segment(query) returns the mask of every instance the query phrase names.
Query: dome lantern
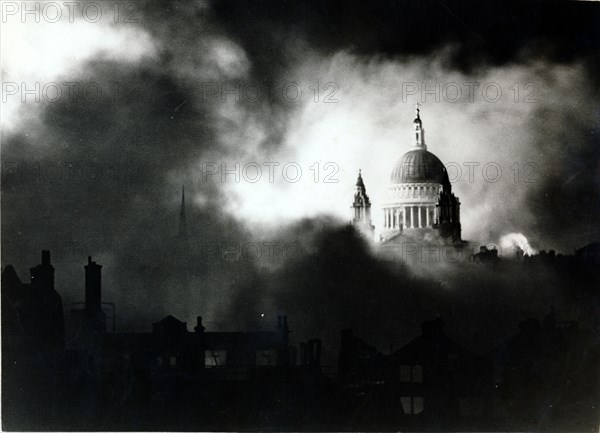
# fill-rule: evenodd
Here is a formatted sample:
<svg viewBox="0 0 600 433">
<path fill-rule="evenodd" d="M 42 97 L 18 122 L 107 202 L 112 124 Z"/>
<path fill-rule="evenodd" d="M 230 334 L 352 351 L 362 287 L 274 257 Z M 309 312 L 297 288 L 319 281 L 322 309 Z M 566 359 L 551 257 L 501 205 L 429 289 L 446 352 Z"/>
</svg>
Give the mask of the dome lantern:
<svg viewBox="0 0 600 433">
<path fill-rule="evenodd" d="M 422 127 L 422 121 L 420 117 L 420 106 L 417 102 L 416 107 L 416 116 L 413 122 L 414 127 L 415 139 L 414 144 L 413 142 L 413 147 L 420 149 L 426 150 L 427 148 L 425 144 L 424 134 L 424 130 Z"/>
</svg>

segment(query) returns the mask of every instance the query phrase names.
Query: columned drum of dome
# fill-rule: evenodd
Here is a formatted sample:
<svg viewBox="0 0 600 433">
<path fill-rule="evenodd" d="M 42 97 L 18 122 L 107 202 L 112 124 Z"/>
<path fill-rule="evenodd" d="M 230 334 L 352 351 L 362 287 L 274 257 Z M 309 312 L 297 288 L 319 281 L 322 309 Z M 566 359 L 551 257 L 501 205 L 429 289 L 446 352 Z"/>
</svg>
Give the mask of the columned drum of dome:
<svg viewBox="0 0 600 433">
<path fill-rule="evenodd" d="M 460 203 L 458 199 L 452 192 L 447 172 L 442 162 L 432 153 L 427 150 L 419 107 L 417 105 L 416 116 L 413 123 L 414 131 L 412 149 L 404 154 L 395 164 L 391 173 L 387 194 L 382 207 L 383 215 L 381 241 L 386 242 L 401 234 L 420 239 L 427 239 L 432 240 L 441 239 L 452 242 L 461 241 L 460 210 Z"/>
</svg>

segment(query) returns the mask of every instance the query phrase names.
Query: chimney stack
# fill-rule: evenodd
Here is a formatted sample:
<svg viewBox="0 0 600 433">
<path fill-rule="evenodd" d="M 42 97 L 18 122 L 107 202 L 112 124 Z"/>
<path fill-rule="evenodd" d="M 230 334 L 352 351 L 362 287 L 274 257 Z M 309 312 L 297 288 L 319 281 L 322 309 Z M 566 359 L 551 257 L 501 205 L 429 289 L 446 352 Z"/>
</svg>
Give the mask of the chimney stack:
<svg viewBox="0 0 600 433">
<path fill-rule="evenodd" d="M 205 327 L 203 325 L 203 321 L 202 316 L 197 316 L 197 324 L 195 328 L 194 329 L 196 333 L 202 333 L 205 331 Z"/>
<path fill-rule="evenodd" d="M 88 256 L 88 264 L 84 266 L 85 272 L 85 307 L 87 312 L 97 312 L 101 310 L 101 270 L 102 266 L 97 264 L 92 260 L 91 256 Z"/>
<path fill-rule="evenodd" d="M 50 251 L 48 250 L 42 250 L 42 255 L 41 257 L 42 261 L 42 265 L 49 265 L 51 264 L 50 255 Z"/>
<path fill-rule="evenodd" d="M 32 286 L 37 289 L 44 290 L 54 290 L 54 269 L 50 261 L 50 250 L 42 250 L 41 259 L 42 263 L 30 269 L 30 278 Z"/>
</svg>

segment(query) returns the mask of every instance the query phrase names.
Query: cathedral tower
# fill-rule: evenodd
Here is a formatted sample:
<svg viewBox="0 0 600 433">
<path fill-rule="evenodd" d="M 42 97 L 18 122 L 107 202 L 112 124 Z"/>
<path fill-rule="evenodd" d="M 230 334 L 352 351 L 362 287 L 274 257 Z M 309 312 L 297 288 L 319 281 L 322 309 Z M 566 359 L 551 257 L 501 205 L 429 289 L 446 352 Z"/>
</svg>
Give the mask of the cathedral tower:
<svg viewBox="0 0 600 433">
<path fill-rule="evenodd" d="M 359 171 L 358 178 L 356 184 L 356 189 L 352 206 L 351 206 L 353 214 L 352 223 L 356 229 L 371 241 L 373 241 L 374 235 L 374 227 L 371 220 L 371 205 L 370 200 L 366 192 L 366 188 L 364 184 L 360 169 Z"/>
</svg>

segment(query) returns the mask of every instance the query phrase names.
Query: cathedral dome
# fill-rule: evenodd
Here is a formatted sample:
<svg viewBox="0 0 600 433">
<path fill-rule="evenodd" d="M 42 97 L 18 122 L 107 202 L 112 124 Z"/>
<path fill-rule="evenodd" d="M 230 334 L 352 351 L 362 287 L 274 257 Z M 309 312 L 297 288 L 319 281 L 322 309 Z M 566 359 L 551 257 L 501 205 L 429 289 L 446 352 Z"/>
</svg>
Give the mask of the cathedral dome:
<svg viewBox="0 0 600 433">
<path fill-rule="evenodd" d="M 392 171 L 390 180 L 392 184 L 411 183 L 432 183 L 443 184 L 448 182 L 448 176 L 445 168 L 442 162 L 432 153 L 422 148 L 410 151 L 404 154 L 396 163 Z"/>
</svg>

